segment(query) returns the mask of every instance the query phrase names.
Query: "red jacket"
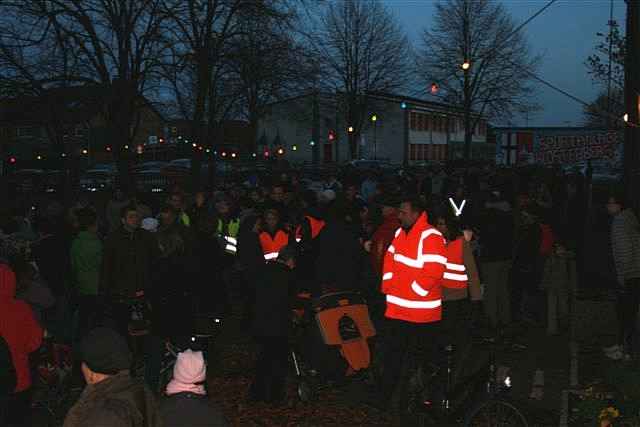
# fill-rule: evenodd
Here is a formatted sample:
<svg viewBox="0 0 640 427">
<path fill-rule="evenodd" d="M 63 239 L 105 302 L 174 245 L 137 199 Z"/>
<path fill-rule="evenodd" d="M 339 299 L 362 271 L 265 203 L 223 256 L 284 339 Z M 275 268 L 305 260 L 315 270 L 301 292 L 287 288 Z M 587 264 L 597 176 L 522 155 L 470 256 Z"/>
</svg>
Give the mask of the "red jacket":
<svg viewBox="0 0 640 427">
<path fill-rule="evenodd" d="M 464 237 L 460 237 L 457 239 L 446 244 L 445 252 L 447 260 L 446 267 L 443 277 L 443 285 L 445 288 L 458 289 L 463 289 L 467 287 L 468 283 L 468 278 L 464 261 L 463 251 L 464 243 Z"/>
<path fill-rule="evenodd" d="M 371 239 L 371 244 L 370 257 L 373 269 L 375 273 L 380 274 L 382 273 L 383 263 L 385 254 L 389 246 L 394 239 L 396 230 L 400 227 L 400 223 L 397 217 L 397 214 L 394 213 L 383 218 L 383 222 L 376 230 Z"/>
<path fill-rule="evenodd" d="M 441 321 L 442 280 L 447 260 L 445 254 L 445 242 L 442 234 L 428 223 L 426 213 L 422 213 L 408 233 L 400 228 L 396 231 L 395 236 L 385 255 L 382 282 L 382 291 L 386 296 L 387 303 L 385 317 L 402 320 L 417 323 L 427 323 Z"/>
<path fill-rule="evenodd" d="M 28 355 L 40 347 L 43 335 L 43 331 L 34 318 L 32 310 L 27 303 L 15 299 L 16 285 L 16 279 L 15 275 L 6 264 L 0 264 L 0 334 L 5 340 L 10 350 L 16 371 L 17 381 L 16 392 L 23 391 L 31 387 L 31 380 Z"/>
<path fill-rule="evenodd" d="M 278 257 L 280 249 L 288 245 L 289 239 L 289 235 L 285 232 L 281 230 L 277 230 L 273 237 L 269 232 L 265 231 L 260 233 L 259 237 L 265 260 L 267 261 L 276 259 Z"/>
</svg>

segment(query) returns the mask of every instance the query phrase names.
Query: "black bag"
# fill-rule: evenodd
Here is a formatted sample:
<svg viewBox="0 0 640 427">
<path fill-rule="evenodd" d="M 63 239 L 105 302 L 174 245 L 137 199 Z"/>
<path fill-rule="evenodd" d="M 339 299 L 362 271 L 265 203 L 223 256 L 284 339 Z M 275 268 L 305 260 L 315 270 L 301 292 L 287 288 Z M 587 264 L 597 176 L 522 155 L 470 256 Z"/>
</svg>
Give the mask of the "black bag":
<svg viewBox="0 0 640 427">
<path fill-rule="evenodd" d="M 0 336 L 0 396 L 11 394 L 15 390 L 17 383 L 17 377 L 10 350 L 8 345 L 4 337 Z"/>
</svg>

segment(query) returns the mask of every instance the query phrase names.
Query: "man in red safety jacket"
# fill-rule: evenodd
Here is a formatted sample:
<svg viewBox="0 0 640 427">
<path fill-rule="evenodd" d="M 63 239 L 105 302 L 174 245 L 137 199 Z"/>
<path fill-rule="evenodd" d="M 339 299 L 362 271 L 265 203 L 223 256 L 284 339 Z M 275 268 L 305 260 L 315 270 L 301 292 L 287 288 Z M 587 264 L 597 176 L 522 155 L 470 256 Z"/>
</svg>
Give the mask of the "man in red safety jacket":
<svg viewBox="0 0 640 427">
<path fill-rule="evenodd" d="M 384 359 L 384 371 L 381 383 L 381 402 L 390 402 L 401 374 L 404 357 L 409 350 L 412 354 L 410 360 L 419 366 L 426 360 L 433 360 L 437 346 L 442 307 L 442 281 L 447 261 L 445 255 L 445 242 L 441 233 L 430 224 L 418 198 L 403 198 L 397 215 L 401 225 L 386 253 L 383 265 L 382 285 L 381 289 L 386 298 L 386 307 L 385 316 L 388 320 L 388 339 Z"/>
<path fill-rule="evenodd" d="M 278 211 L 274 209 L 270 209 L 265 212 L 264 216 L 265 230 L 260 233 L 259 238 L 264 255 L 265 261 L 269 261 L 277 259 L 280 249 L 281 249 L 289 244 L 289 234 L 279 226 L 280 219 Z"/>
</svg>

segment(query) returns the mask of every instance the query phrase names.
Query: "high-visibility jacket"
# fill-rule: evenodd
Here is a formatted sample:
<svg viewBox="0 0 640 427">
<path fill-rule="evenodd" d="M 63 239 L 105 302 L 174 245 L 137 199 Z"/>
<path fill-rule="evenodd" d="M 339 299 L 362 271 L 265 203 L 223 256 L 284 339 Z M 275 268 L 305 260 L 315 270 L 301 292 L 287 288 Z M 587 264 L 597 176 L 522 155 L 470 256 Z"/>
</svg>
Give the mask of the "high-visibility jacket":
<svg viewBox="0 0 640 427">
<path fill-rule="evenodd" d="M 447 260 L 445 253 L 445 242 L 442 234 L 428 223 L 426 213 L 422 213 L 408 233 L 401 228 L 395 232 L 395 236 L 385 255 L 381 290 L 386 296 L 386 317 L 417 323 L 429 323 L 441 320 L 442 279 Z"/>
<path fill-rule="evenodd" d="M 269 232 L 265 231 L 260 233 L 259 237 L 265 260 L 267 261 L 272 260 L 277 258 L 280 250 L 288 244 L 289 240 L 289 235 L 282 230 L 278 230 L 273 237 Z"/>
<path fill-rule="evenodd" d="M 312 217 L 313 216 L 306 215 L 304 218 L 309 222 L 311 235 L 311 239 L 315 239 L 323 229 L 325 225 L 325 221 Z M 303 230 L 300 224 L 296 229 L 296 241 L 298 242 L 302 241 L 303 236 L 302 234 Z"/>
<path fill-rule="evenodd" d="M 448 243 L 445 248 L 445 254 L 447 259 L 445 273 L 444 271 L 442 285 L 447 288 L 458 289 L 465 289 L 468 285 L 468 278 L 463 258 L 464 236 Z"/>
<path fill-rule="evenodd" d="M 237 236 L 239 231 L 240 225 L 240 219 L 231 219 L 225 226 L 224 222 L 220 219 L 218 219 L 217 230 L 218 235 L 224 240 L 224 248 L 225 252 L 231 255 L 236 255 L 237 251 Z"/>
</svg>

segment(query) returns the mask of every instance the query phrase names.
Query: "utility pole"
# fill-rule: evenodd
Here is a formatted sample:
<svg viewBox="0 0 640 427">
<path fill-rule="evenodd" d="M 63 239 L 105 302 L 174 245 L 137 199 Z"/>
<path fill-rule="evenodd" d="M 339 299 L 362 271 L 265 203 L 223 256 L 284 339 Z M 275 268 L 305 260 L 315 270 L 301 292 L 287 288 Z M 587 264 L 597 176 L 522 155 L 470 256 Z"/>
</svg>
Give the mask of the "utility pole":
<svg viewBox="0 0 640 427">
<path fill-rule="evenodd" d="M 625 128 L 624 151 L 624 183 L 628 199 L 634 209 L 638 213 L 640 199 L 637 195 L 640 188 L 640 153 L 638 128 L 640 121 L 638 105 L 638 88 L 640 88 L 640 71 L 636 53 L 640 47 L 639 15 L 640 9 L 640 0 L 627 0 L 626 43 L 625 74 L 625 103 L 628 120 Z"/>
<path fill-rule="evenodd" d="M 320 142 L 320 134 L 319 129 L 320 125 L 319 108 L 319 95 L 317 89 L 313 96 L 313 104 L 312 108 L 313 112 L 312 123 L 312 141 L 313 143 L 311 147 L 312 153 L 312 164 L 318 164 L 318 145 Z"/>
</svg>

